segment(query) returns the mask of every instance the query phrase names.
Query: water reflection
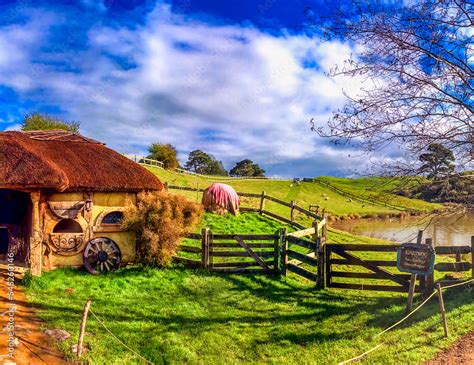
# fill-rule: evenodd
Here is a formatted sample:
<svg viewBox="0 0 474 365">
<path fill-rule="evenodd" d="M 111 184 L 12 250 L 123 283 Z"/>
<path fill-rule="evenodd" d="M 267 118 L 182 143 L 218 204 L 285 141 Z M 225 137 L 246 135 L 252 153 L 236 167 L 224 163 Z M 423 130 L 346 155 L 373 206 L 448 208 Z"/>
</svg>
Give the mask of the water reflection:
<svg viewBox="0 0 474 365">
<path fill-rule="evenodd" d="M 463 213 L 422 217 L 395 218 L 389 219 L 360 219 L 348 221 L 342 221 L 332 222 L 331 226 L 354 234 L 389 240 L 399 242 L 412 242 L 416 241 L 417 231 L 421 229 L 425 230 L 423 238 L 432 238 L 434 245 L 440 246 L 451 245 L 471 245 L 471 238 L 474 234 L 474 210 Z"/>
</svg>

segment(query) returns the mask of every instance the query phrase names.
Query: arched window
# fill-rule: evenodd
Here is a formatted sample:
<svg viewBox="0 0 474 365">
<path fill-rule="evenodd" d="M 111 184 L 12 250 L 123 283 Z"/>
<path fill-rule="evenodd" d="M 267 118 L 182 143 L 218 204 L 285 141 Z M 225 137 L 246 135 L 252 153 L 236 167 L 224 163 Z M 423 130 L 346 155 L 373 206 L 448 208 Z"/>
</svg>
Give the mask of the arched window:
<svg viewBox="0 0 474 365">
<path fill-rule="evenodd" d="M 105 215 L 101 222 L 101 225 L 120 225 L 123 218 L 123 212 L 118 211 L 114 211 Z"/>
<path fill-rule="evenodd" d="M 63 219 L 57 223 L 53 230 L 53 233 L 83 233 L 82 227 L 81 226 L 78 222 L 72 219 Z"/>
</svg>

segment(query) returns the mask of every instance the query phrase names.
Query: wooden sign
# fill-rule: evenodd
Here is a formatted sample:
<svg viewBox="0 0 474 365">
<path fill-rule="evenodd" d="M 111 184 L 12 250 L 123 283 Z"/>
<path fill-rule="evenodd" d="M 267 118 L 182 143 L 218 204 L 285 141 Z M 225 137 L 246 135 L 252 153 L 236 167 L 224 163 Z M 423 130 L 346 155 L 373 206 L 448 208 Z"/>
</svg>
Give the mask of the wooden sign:
<svg viewBox="0 0 474 365">
<path fill-rule="evenodd" d="M 406 243 L 401 245 L 397 252 L 397 266 L 400 271 L 421 275 L 427 275 L 433 272 L 435 257 L 435 250 L 430 246 L 411 243 Z"/>
</svg>

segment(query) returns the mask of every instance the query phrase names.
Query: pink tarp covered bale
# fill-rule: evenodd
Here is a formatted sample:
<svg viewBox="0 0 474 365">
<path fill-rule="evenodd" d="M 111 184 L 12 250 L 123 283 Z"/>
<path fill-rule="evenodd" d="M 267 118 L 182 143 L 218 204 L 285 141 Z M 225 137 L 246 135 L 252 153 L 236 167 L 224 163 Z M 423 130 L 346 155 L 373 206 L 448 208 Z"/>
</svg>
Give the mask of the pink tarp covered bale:
<svg viewBox="0 0 474 365">
<path fill-rule="evenodd" d="M 215 183 L 210 186 L 205 190 L 203 194 L 202 203 L 207 211 L 219 214 L 225 214 L 229 212 L 235 215 L 238 214 L 240 203 L 240 199 L 238 195 L 234 189 L 230 186 L 226 184 L 219 183 Z"/>
</svg>

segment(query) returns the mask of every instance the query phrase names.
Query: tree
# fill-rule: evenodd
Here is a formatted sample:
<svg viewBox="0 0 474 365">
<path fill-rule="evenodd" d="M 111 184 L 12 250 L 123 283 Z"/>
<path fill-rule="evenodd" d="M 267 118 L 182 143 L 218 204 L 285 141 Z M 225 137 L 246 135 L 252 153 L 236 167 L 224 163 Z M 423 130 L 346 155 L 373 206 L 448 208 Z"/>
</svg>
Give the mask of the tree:
<svg viewBox="0 0 474 365">
<path fill-rule="evenodd" d="M 419 156 L 419 160 L 423 163 L 421 170 L 427 173 L 429 178 L 436 180 L 439 180 L 448 176 L 453 173 L 454 169 L 454 164 L 455 158 L 453 152 L 449 149 L 440 144 L 434 143 L 429 145 L 427 153 L 423 153 Z"/>
<path fill-rule="evenodd" d="M 474 24 L 474 6 L 472 2 L 453 0 L 413 1 L 403 6 L 401 2 L 376 1 L 372 2 L 361 2 L 353 0 L 352 6 L 337 9 L 328 16 L 315 18 L 309 8 L 306 12 L 310 27 L 329 40 L 342 40 L 354 46 L 355 54 L 340 67 L 336 67 L 329 73 L 333 77 L 345 76 L 362 80 L 364 87 L 357 95 L 347 95 L 348 101 L 342 109 L 335 111 L 326 128 L 313 126 L 322 136 L 331 137 L 335 143 L 348 143 L 367 151 L 380 150 L 392 144 L 402 148 L 412 160 L 433 143 L 441 144 L 452 151 L 467 164 L 472 163 L 474 156 L 474 124 L 473 81 L 474 73 L 472 58 L 474 36 L 471 31 Z"/>
<path fill-rule="evenodd" d="M 233 176 L 237 176 L 258 177 L 263 177 L 265 173 L 265 169 L 264 171 L 260 166 L 249 159 L 244 159 L 244 160 L 237 162 L 235 166 L 230 170 L 230 175 Z"/>
<path fill-rule="evenodd" d="M 211 155 L 204 152 L 200 150 L 195 150 L 189 153 L 188 160 L 185 165 L 186 169 L 200 174 L 209 175 L 227 176 L 228 173 L 223 166 L 222 162 L 217 160 Z"/>
<path fill-rule="evenodd" d="M 177 158 L 177 151 L 175 147 L 170 144 L 153 143 L 148 149 L 149 155 L 146 157 L 159 161 L 163 162 L 163 167 L 167 169 L 173 169 L 179 167 L 179 162 Z"/>
<path fill-rule="evenodd" d="M 65 130 L 74 133 L 79 133 L 80 122 L 71 122 L 65 121 L 59 118 L 51 116 L 47 114 L 42 114 L 35 112 L 34 113 L 25 115 L 21 128 L 23 131 L 42 130 Z"/>
</svg>

